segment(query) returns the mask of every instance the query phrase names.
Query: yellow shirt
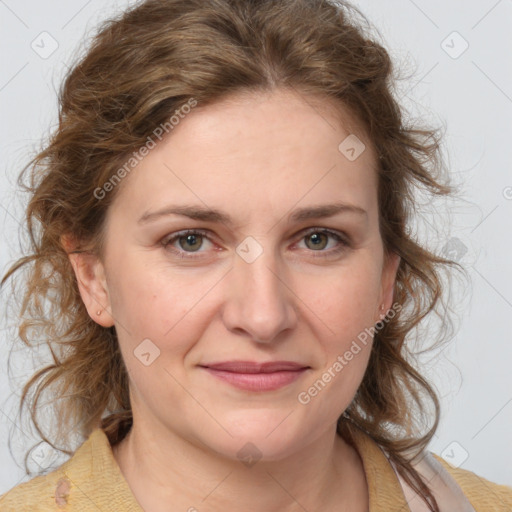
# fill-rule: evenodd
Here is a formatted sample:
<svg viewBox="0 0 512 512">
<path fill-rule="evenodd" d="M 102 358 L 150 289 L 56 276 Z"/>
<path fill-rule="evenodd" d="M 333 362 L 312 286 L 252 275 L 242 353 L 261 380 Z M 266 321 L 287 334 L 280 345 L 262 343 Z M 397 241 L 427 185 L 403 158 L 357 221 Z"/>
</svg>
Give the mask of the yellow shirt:
<svg viewBox="0 0 512 512">
<path fill-rule="evenodd" d="M 54 512 L 58 511 L 75 512 L 143 512 L 142 507 L 138 504 L 113 455 L 110 443 L 104 431 L 98 428 L 92 432 L 88 439 L 76 450 L 72 457 L 58 468 L 48 474 L 39 476 L 16 486 L 0 497 L 0 512 Z M 362 459 L 369 490 L 369 512 L 405 512 L 410 510 L 398 479 L 388 459 L 373 439 L 362 431 L 358 431 L 354 436 L 354 443 Z M 512 487 L 493 483 L 467 470 L 452 468 L 446 461 L 434 454 L 436 458 L 457 482 L 476 512 L 512 512 Z"/>
</svg>

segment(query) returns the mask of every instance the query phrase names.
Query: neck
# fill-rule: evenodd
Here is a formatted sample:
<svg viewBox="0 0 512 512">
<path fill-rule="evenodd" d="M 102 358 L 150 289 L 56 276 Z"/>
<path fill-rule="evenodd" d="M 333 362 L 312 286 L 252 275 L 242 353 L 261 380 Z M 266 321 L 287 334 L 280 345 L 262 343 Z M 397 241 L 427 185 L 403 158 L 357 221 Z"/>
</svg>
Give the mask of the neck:
<svg viewBox="0 0 512 512">
<path fill-rule="evenodd" d="M 302 512 L 306 510 L 366 511 L 368 507 L 368 489 L 361 460 L 356 450 L 337 434 L 335 425 L 327 432 L 301 450 L 284 459 L 270 461 L 260 460 L 252 464 L 230 459 L 181 437 L 163 428 L 148 426 L 134 418 L 132 429 L 120 443 L 112 448 L 114 456 L 135 497 L 144 510 L 154 512 L 220 510 L 232 510 L 239 509 L 249 512 Z"/>
</svg>

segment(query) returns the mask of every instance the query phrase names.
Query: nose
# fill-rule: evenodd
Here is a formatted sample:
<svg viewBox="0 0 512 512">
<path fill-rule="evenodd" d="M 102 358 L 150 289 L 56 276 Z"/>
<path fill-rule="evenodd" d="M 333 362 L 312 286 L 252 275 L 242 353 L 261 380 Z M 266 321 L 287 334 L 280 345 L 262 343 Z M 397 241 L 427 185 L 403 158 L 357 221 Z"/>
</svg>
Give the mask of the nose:
<svg viewBox="0 0 512 512">
<path fill-rule="evenodd" d="M 237 254 L 234 260 L 234 268 L 227 274 L 227 297 L 223 312 L 223 319 L 226 326 L 232 332 L 242 332 L 253 341 L 261 343 L 270 343 L 277 338 L 279 334 L 288 329 L 293 329 L 297 321 L 297 314 L 295 296 L 284 272 L 282 265 L 278 265 L 270 251 L 265 251 L 254 261 L 248 262 Z"/>
</svg>

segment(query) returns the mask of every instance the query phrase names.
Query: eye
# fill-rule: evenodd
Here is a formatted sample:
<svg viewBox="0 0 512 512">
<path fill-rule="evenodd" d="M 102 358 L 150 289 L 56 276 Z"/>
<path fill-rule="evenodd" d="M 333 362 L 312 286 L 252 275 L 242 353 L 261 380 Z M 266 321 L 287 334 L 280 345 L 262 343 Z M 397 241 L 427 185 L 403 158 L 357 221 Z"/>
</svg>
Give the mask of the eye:
<svg viewBox="0 0 512 512">
<path fill-rule="evenodd" d="M 305 242 L 306 247 L 312 251 L 309 252 L 316 252 L 321 254 L 314 254 L 313 257 L 326 257 L 338 254 L 351 246 L 350 241 L 347 237 L 337 232 L 322 228 L 309 228 L 307 231 L 302 233 L 302 238 Z M 336 243 L 334 248 L 330 250 L 323 250 L 329 245 L 329 238 L 334 239 Z"/>
<path fill-rule="evenodd" d="M 203 252 L 198 250 L 202 247 L 205 239 L 211 242 L 208 236 L 208 232 L 204 230 L 187 230 L 178 232 L 167 238 L 162 241 L 162 245 L 167 249 L 177 254 L 183 258 L 198 258 L 192 253 Z M 177 248 L 174 246 L 177 241 L 179 247 Z M 185 256 L 184 253 L 188 253 Z"/>
<path fill-rule="evenodd" d="M 350 241 L 347 237 L 340 233 L 327 229 L 314 227 L 302 232 L 300 241 L 305 241 L 308 252 L 317 254 L 312 254 L 313 257 L 327 257 L 339 254 L 351 246 Z M 206 241 L 211 244 L 213 243 L 210 238 L 208 230 L 194 229 L 192 230 L 186 230 L 175 233 L 164 239 L 161 243 L 164 248 L 172 252 L 181 258 L 187 259 L 202 258 L 205 251 L 200 251 Z M 335 247 L 328 250 L 324 250 L 329 244 L 329 239 L 335 240 Z"/>
</svg>

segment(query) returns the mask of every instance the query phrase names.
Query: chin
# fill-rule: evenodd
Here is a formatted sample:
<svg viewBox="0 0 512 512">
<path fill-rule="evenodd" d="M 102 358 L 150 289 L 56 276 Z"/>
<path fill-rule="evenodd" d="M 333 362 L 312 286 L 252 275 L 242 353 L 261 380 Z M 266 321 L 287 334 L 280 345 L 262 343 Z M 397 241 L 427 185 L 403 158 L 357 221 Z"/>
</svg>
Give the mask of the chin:
<svg viewBox="0 0 512 512">
<path fill-rule="evenodd" d="M 298 415 L 290 411 L 254 410 L 242 410 L 235 416 L 219 421 L 231 435 L 225 433 L 221 436 L 215 435 L 215 439 L 208 439 L 212 432 L 206 432 L 203 441 L 216 451 L 232 459 L 238 459 L 242 462 L 246 459 L 269 461 L 281 460 L 291 455 L 302 448 L 306 442 L 304 438 L 304 426 L 297 423 Z"/>
</svg>

